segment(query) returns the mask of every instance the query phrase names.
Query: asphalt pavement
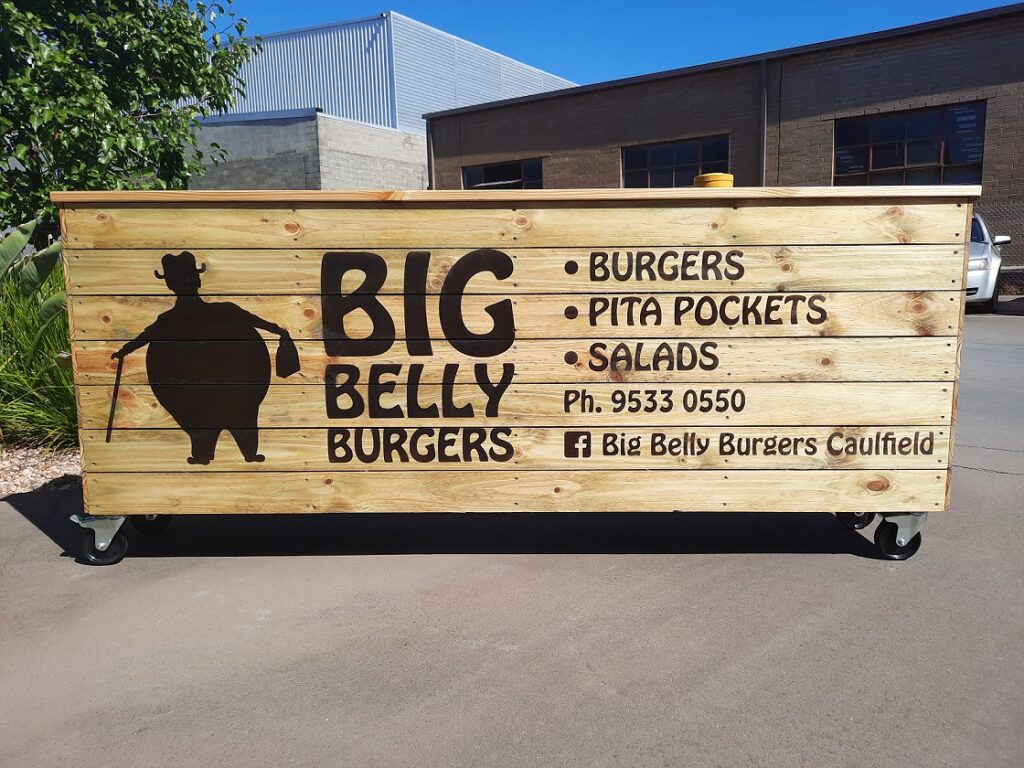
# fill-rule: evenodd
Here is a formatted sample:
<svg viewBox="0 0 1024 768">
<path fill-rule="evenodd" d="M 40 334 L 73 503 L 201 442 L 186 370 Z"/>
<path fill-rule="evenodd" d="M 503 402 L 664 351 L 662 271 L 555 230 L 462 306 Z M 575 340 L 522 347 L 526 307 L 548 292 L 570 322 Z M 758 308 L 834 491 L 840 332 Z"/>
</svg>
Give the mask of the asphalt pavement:
<svg viewBox="0 0 1024 768">
<path fill-rule="evenodd" d="M 879 560 L 869 536 L 841 528 L 830 515 L 368 515 L 272 518 L 179 518 L 157 539 L 130 532 L 129 557 L 112 568 L 89 567 L 75 562 L 77 530 L 65 519 L 82 504 L 77 490 L 40 491 L 0 501 L 0 766 L 388 766 L 750 766 L 951 767 L 1024 765 L 1024 405 L 1024 317 L 971 316 L 966 319 L 952 513 L 931 515 L 920 554 L 905 564 Z"/>
</svg>

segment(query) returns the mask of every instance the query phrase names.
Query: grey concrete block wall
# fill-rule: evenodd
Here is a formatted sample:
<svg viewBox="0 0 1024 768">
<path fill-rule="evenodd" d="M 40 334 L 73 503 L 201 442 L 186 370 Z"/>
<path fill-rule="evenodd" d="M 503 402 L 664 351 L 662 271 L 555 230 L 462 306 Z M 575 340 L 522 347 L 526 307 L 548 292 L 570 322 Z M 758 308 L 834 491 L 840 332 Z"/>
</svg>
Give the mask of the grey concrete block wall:
<svg viewBox="0 0 1024 768">
<path fill-rule="evenodd" d="M 400 131 L 363 124 L 320 114 L 316 120 L 321 174 L 320 183 L 322 189 L 423 189 L 427 187 L 426 137 Z"/>
<path fill-rule="evenodd" d="M 309 117 L 224 123 L 205 125 L 196 131 L 199 149 L 208 155 L 212 143 L 218 144 L 228 152 L 228 160 L 216 166 L 205 162 L 208 174 L 194 179 L 190 186 L 194 189 L 316 189 L 320 187 L 320 163 L 317 139 L 317 122 L 314 116 Z"/>
<path fill-rule="evenodd" d="M 217 143 L 229 152 L 226 162 L 216 165 L 206 163 L 208 173 L 189 184 L 194 189 L 424 189 L 427 185 L 426 139 L 422 136 L 318 114 L 307 117 L 282 119 L 249 119 L 233 122 L 204 125 L 197 134 L 200 149 L 208 155 L 211 143 Z"/>
</svg>

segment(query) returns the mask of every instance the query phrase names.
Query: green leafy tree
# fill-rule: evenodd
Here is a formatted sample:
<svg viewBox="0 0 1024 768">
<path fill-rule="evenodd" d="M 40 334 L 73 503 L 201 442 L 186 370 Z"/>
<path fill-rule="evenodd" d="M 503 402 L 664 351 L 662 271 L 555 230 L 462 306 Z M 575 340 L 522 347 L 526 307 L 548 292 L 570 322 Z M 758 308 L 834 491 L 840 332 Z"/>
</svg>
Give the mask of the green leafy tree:
<svg viewBox="0 0 1024 768">
<path fill-rule="evenodd" d="M 59 228 L 49 194 L 52 190 L 164 189 L 186 188 L 191 177 L 203 173 L 204 154 L 197 148 L 193 130 L 199 118 L 227 110 L 244 91 L 239 68 L 258 50 L 259 42 L 244 40 L 246 20 L 235 15 L 228 0 L 224 4 L 179 0 L 0 0 L 0 312 L 5 320 L 0 325 L 0 430 L 27 438 L 26 425 L 43 422 L 56 410 L 54 397 L 71 403 L 69 375 L 54 376 L 54 350 L 66 349 L 65 296 L 61 289 Z M 73 422 L 65 420 L 39 437 L 51 443 L 74 442 Z M 215 144 L 209 159 L 216 164 L 225 154 Z"/>
<path fill-rule="evenodd" d="M 189 3 L 185 0 L 0 0 L 0 171 L 0 224 L 7 228 L 42 216 L 33 236 L 36 247 L 44 246 L 57 229 L 48 197 L 50 190 L 145 189 L 186 188 L 190 176 L 203 173 L 202 158 L 192 130 L 198 118 L 226 110 L 244 90 L 238 68 L 253 55 L 254 47 L 243 39 L 246 22 L 231 11 L 231 3 Z M 215 147 L 214 162 L 222 158 Z"/>
</svg>

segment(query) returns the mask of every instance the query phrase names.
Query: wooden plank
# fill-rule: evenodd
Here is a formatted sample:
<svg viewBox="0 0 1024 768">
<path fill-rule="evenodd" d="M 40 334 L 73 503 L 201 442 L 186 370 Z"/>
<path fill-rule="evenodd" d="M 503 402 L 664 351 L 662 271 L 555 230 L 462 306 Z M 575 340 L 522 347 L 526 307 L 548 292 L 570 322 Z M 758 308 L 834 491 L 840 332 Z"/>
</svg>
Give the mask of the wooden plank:
<svg viewBox="0 0 1024 768">
<path fill-rule="evenodd" d="M 477 424 L 491 426 L 599 426 L 816 425 L 942 425 L 950 423 L 952 382 L 921 382 L 917 383 L 792 383 L 629 386 L 593 383 L 576 389 L 554 384 L 510 385 L 498 401 L 498 417 L 485 417 L 488 397 L 477 384 L 456 384 L 446 390 L 455 405 L 471 404 L 474 409 L 474 417 L 418 418 L 330 418 L 327 414 L 328 401 L 346 409 L 350 403 L 343 395 L 335 398 L 325 386 L 307 385 L 270 386 L 258 415 L 260 427 L 404 426 L 456 426 Z M 115 418 L 115 428 L 176 428 L 176 423 L 157 400 L 149 386 L 121 384 Z M 80 425 L 88 430 L 106 428 L 112 390 L 111 386 L 79 386 Z M 188 401 L 213 407 L 247 395 L 242 385 L 204 385 L 179 394 Z M 421 407 L 444 403 L 442 385 L 423 385 L 414 393 Z M 408 409 L 410 388 L 402 384 L 393 393 L 380 395 L 381 406 Z M 700 394 L 705 391 L 712 402 L 721 389 L 728 407 L 722 412 L 701 412 Z M 635 390 L 642 409 L 653 407 L 652 412 L 630 412 L 630 392 Z M 566 407 L 566 392 L 593 396 L 593 401 L 582 398 Z M 734 391 L 743 392 L 743 410 L 732 407 Z M 365 404 L 367 390 L 363 384 L 356 391 Z M 624 409 L 616 410 L 615 399 L 621 399 Z M 671 405 L 668 411 L 661 410 L 667 398 Z"/>
<path fill-rule="evenodd" d="M 706 471 L 564 471 L 482 472 L 234 473 L 187 474 L 89 473 L 87 480 L 91 514 L 166 514 L 357 512 L 490 512 L 513 511 L 747 511 L 890 512 L 937 511 L 943 507 L 945 472 L 928 470 Z"/>
<path fill-rule="evenodd" d="M 74 349 L 74 340 L 77 334 L 76 315 L 72 302 L 67 300 L 67 318 L 69 333 L 72 368 L 74 367 L 75 356 Z M 62 255 L 64 262 L 63 274 L 65 293 L 70 296 L 72 281 L 71 275 L 67 265 L 67 258 L 62 249 Z M 76 414 L 80 414 L 82 410 L 82 404 L 80 394 L 79 380 L 73 371 L 75 406 Z M 64 206 L 58 208 L 58 214 L 61 237 L 64 241 L 67 233 Z M 81 418 L 76 416 L 76 429 L 79 447 L 84 442 Z M 86 491 L 83 484 L 83 499 L 87 509 L 88 504 Z M 87 473 L 83 467 L 83 476 Z"/>
<path fill-rule="evenodd" d="M 470 358 L 444 341 L 434 341 L 431 357 L 410 355 L 402 342 L 395 343 L 387 353 L 372 357 L 329 357 L 320 341 L 297 342 L 301 370 L 286 380 L 274 378 L 276 385 L 323 383 L 328 364 L 357 364 L 365 381 L 372 364 L 397 365 L 405 373 L 414 365 L 422 366 L 421 382 L 440 383 L 448 365 L 458 365 L 455 381 L 475 382 L 475 364 L 483 362 L 498 372 L 503 364 L 514 365 L 516 383 L 597 382 L 640 383 L 817 381 L 952 381 L 956 376 L 956 337 L 843 338 L 838 336 L 788 339 L 646 340 L 531 339 L 513 342 L 507 351 L 495 357 Z M 252 342 L 222 342 L 189 343 L 197 371 L 181 375 L 190 383 L 252 383 L 247 371 L 217 365 L 230 352 L 251 346 Z M 75 342 L 74 348 L 75 379 L 82 384 L 112 384 L 118 363 L 111 357 L 121 346 L 121 341 Z M 125 356 L 122 383 L 146 384 L 146 351 L 140 350 Z M 174 342 L 151 342 L 149 348 L 175 346 Z M 395 375 L 387 375 L 383 381 L 396 381 Z M 275 351 L 276 340 L 265 346 Z M 594 343 L 604 345 L 598 350 L 591 349 Z"/>
<path fill-rule="evenodd" d="M 953 447 L 955 443 L 955 427 L 957 419 L 959 399 L 959 374 L 952 393 L 952 406 L 950 432 L 950 445 L 946 484 L 945 509 L 949 509 L 952 501 L 953 457 Z M 959 303 L 959 312 L 957 326 L 957 339 L 956 360 L 957 370 L 959 373 L 964 335 L 964 325 L 966 309 L 966 295 Z M 966 217 L 964 251 L 969 254 L 971 231 L 973 220 L 974 206 L 973 202 L 965 206 L 965 216 Z M 965 288 L 967 283 L 968 260 L 964 259 L 961 268 L 961 273 Z"/>
<path fill-rule="evenodd" d="M 514 428 L 498 435 L 500 444 L 487 433 L 479 450 L 466 450 L 465 441 L 478 435 L 463 433 L 454 435 L 446 450 L 461 461 L 450 463 L 421 460 L 428 455 L 436 457 L 440 436 L 435 428 L 417 433 L 411 428 L 351 430 L 343 426 L 336 429 L 283 429 L 263 430 L 258 450 L 267 457 L 264 463 L 246 462 L 228 434 L 221 435 L 214 461 L 207 465 L 188 464 L 190 440 L 182 430 L 118 430 L 108 444 L 103 430 L 82 431 L 83 468 L 87 471 L 147 472 L 176 471 L 195 473 L 215 471 L 248 472 L 297 471 L 424 471 L 474 469 L 502 471 L 572 469 L 604 470 L 671 469 L 945 469 L 949 445 L 949 425 L 914 428 L 846 427 L 699 429 L 624 428 L 585 433 L 587 457 L 566 457 L 566 453 L 579 453 L 574 442 L 581 433 L 559 428 Z M 391 434 L 400 429 L 401 444 Z"/>
<path fill-rule="evenodd" d="M 514 261 L 513 277 L 500 281 L 485 274 L 472 279 L 465 289 L 469 294 L 626 293 L 753 291 L 928 291 L 959 290 L 965 285 L 962 273 L 964 245 L 768 246 L 733 244 L 730 249 L 742 251 L 743 275 L 734 280 L 710 267 L 709 247 L 635 244 L 618 248 L 597 244 L 591 247 L 549 248 L 502 248 Z M 201 292 L 208 295 L 320 295 L 323 249 L 193 249 L 198 263 L 205 265 Z M 182 247 L 170 246 L 166 249 L 90 250 L 65 247 L 70 295 L 170 295 L 165 285 L 153 275 L 167 250 L 181 251 Z M 406 289 L 403 278 L 407 252 L 429 250 L 432 255 L 424 286 L 409 286 L 409 293 L 439 294 L 444 288 L 444 277 L 467 250 L 435 249 L 412 246 L 396 249 L 369 248 L 384 260 L 388 275 L 380 293 L 401 295 Z M 620 279 L 591 280 L 591 254 L 617 251 Z M 654 252 L 658 269 L 652 274 L 625 269 L 627 253 Z M 340 288 L 351 292 L 363 277 L 354 271 Z M 702 254 L 690 264 L 683 253 L 696 249 Z M 571 274 L 566 273 L 567 262 L 579 267 Z"/>
<path fill-rule="evenodd" d="M 692 205 L 634 207 L 551 203 L 544 207 L 513 208 L 505 204 L 476 203 L 473 207 L 401 204 L 392 205 L 324 207 L 305 202 L 286 208 L 255 205 L 153 207 L 125 204 L 96 207 L 66 207 L 69 247 L 74 248 L 200 248 L 263 247 L 379 248 L 419 242 L 431 247 L 577 246 L 588 242 L 699 242 L 706 246 L 727 246 L 737 243 L 766 244 L 878 244 L 891 243 L 962 244 L 964 226 L 962 205 L 949 202 L 868 202 L 854 206 L 738 201 L 732 206 Z"/>
<path fill-rule="evenodd" d="M 481 202 L 534 200 L 547 201 L 649 201 L 737 199 L 823 199 L 950 198 L 956 200 L 980 196 L 980 185 L 934 185 L 916 186 L 835 187 L 831 186 L 633 189 L 607 189 L 475 190 L 272 190 L 108 191 L 51 191 L 51 201 L 69 205 L 127 203 L 159 204 L 260 202 L 287 205 L 297 202 L 329 203 L 346 202 Z"/>
<path fill-rule="evenodd" d="M 511 296 L 517 339 L 584 338 L 612 334 L 619 338 L 650 338 L 667 334 L 684 338 L 830 336 L 955 336 L 959 314 L 960 292 L 908 291 L 792 294 L 637 294 L 613 297 L 578 294 Z M 172 296 L 79 296 L 70 300 L 77 323 L 71 338 L 77 340 L 129 340 L 175 304 Z M 234 303 L 287 329 L 295 340 L 323 339 L 322 303 L 319 296 L 250 296 L 229 298 Z M 488 333 L 494 324 L 485 310 L 505 297 L 473 295 L 462 298 L 462 313 L 471 332 Z M 425 334 L 407 330 L 402 296 L 388 295 L 379 299 L 396 325 L 396 339 L 423 338 Z M 365 312 L 353 312 L 344 318 L 345 331 L 353 338 L 372 338 L 376 329 Z M 443 340 L 438 296 L 425 298 L 428 337 Z M 216 327 L 208 330 L 209 339 L 228 339 Z M 770 317 L 785 320 L 779 324 L 767 324 L 769 306 L 775 307 Z M 206 296 L 205 300 L 214 302 L 228 299 Z M 720 321 L 724 314 L 733 324 Z"/>
</svg>

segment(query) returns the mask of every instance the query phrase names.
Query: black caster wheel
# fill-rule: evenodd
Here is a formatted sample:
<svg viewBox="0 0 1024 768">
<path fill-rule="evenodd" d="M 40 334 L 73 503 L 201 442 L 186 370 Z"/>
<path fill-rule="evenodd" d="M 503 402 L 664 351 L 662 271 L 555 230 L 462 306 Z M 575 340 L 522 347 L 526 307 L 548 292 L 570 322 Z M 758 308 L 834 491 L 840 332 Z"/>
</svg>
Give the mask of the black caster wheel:
<svg viewBox="0 0 1024 768">
<path fill-rule="evenodd" d="M 836 513 L 837 520 L 844 526 L 850 529 L 856 530 L 860 530 L 868 526 L 875 519 L 875 513 L 847 513 Z"/>
<path fill-rule="evenodd" d="M 907 560 L 917 553 L 922 543 L 922 538 L 920 533 L 915 534 L 906 544 L 901 546 L 897 542 L 898 527 L 895 523 L 884 521 L 875 529 L 874 542 L 886 558 L 893 560 Z"/>
<path fill-rule="evenodd" d="M 84 560 L 93 565 L 112 565 L 121 561 L 127 552 L 127 540 L 123 534 L 119 532 L 114 536 L 106 550 L 101 551 L 96 548 L 94 531 L 90 529 L 84 529 L 82 538 L 81 553 Z"/>
<path fill-rule="evenodd" d="M 135 515 L 128 517 L 132 525 L 137 531 L 146 535 L 155 535 L 163 532 L 171 523 L 172 515 L 165 514 L 163 515 Z"/>
</svg>

